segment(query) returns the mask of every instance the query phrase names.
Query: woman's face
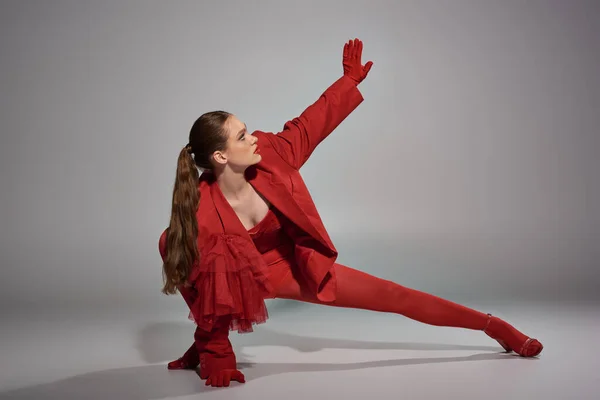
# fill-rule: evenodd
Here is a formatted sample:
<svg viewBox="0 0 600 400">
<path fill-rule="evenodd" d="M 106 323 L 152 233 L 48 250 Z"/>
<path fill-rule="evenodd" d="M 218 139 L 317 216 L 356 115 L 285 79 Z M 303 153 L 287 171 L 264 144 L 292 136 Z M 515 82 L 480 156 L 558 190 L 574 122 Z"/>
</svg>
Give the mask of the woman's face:
<svg viewBox="0 0 600 400">
<path fill-rule="evenodd" d="M 262 160 L 261 154 L 255 152 L 258 148 L 257 143 L 258 139 L 247 131 L 246 125 L 238 119 L 235 115 L 231 115 L 227 120 L 225 124 L 225 129 L 228 135 L 226 151 L 220 152 L 215 152 L 215 161 L 221 164 L 227 164 L 231 168 L 235 170 L 245 170 L 248 166 L 256 164 Z"/>
</svg>

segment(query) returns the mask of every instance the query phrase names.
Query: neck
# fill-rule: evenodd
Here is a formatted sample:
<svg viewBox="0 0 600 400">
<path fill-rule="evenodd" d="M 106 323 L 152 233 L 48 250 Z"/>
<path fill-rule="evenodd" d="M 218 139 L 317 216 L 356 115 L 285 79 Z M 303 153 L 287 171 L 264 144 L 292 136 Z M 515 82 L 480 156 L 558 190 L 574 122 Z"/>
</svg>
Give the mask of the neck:
<svg viewBox="0 0 600 400">
<path fill-rule="evenodd" d="M 243 171 L 241 172 L 235 172 L 230 169 L 225 169 L 216 178 L 217 183 L 221 191 L 227 200 L 232 201 L 239 200 L 245 196 L 250 188 L 250 184 L 246 179 Z"/>
</svg>

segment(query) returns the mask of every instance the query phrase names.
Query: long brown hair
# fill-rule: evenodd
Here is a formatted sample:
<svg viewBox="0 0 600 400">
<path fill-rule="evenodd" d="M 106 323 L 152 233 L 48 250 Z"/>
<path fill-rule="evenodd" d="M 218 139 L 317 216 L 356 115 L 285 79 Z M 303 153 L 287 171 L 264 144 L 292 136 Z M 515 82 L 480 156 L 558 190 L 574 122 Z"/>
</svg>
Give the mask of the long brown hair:
<svg viewBox="0 0 600 400">
<path fill-rule="evenodd" d="M 166 256 L 163 263 L 163 274 L 164 286 L 161 293 L 168 294 L 175 294 L 178 286 L 185 282 L 192 266 L 199 256 L 199 252 L 197 244 L 198 228 L 196 217 L 200 196 L 198 188 L 199 174 L 197 167 L 206 170 L 212 170 L 211 158 L 214 151 L 222 151 L 226 150 L 227 135 L 225 123 L 231 114 L 224 111 L 212 111 L 204 114 L 197 119 L 190 130 L 189 143 L 180 151 L 177 162 L 176 176 L 173 191 L 171 216 L 166 239 Z"/>
</svg>

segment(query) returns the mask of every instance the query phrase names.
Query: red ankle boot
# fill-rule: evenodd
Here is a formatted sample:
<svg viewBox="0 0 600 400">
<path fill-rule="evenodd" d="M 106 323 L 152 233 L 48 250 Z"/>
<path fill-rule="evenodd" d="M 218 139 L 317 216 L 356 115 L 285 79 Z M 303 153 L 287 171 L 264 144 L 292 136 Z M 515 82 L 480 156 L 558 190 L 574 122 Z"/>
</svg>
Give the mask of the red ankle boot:
<svg viewBox="0 0 600 400">
<path fill-rule="evenodd" d="M 185 353 L 182 357 L 176 360 L 172 361 L 168 363 L 168 369 L 172 370 L 189 369 L 194 369 L 198 366 L 200 362 L 198 352 L 194 342 L 192 345 Z"/>
<path fill-rule="evenodd" d="M 485 327 L 483 330 L 487 335 L 494 339 L 508 352 L 514 351 L 522 357 L 535 357 L 542 351 L 543 345 L 536 339 L 530 338 L 521 333 L 515 328 L 506 322 L 488 313 L 488 319 Z"/>
</svg>

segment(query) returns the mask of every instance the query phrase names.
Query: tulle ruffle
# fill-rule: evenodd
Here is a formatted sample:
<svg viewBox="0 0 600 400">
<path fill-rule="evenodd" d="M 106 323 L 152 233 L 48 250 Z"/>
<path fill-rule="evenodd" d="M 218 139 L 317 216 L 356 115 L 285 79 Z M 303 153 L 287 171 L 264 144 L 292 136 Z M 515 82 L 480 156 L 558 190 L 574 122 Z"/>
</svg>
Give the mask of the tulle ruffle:
<svg viewBox="0 0 600 400">
<path fill-rule="evenodd" d="M 264 298 L 271 293 L 273 289 L 264 272 L 265 263 L 251 241 L 237 235 L 219 234 L 209 237 L 203 248 L 199 262 L 195 264 L 188 279 L 198 294 L 190 309 L 189 318 L 206 331 L 210 331 L 217 318 L 228 315 L 232 316 L 229 329 L 236 330 L 240 333 L 253 332 L 252 325 L 266 322 L 268 314 Z"/>
</svg>

